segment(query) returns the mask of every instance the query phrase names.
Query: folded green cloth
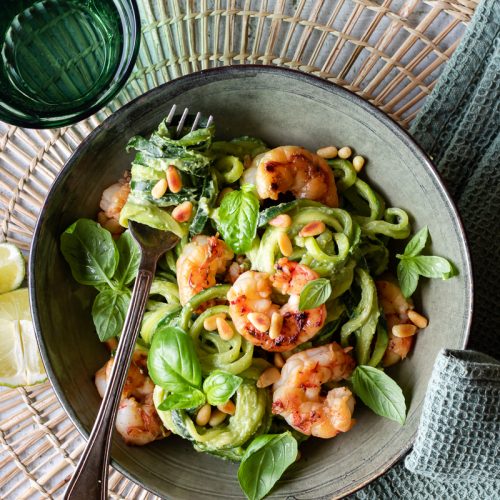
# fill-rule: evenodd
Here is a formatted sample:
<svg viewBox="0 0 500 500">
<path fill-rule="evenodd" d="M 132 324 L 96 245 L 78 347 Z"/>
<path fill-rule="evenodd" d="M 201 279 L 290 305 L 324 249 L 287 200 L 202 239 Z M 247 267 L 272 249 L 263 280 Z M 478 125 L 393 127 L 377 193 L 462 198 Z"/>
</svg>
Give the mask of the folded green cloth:
<svg viewBox="0 0 500 500">
<path fill-rule="evenodd" d="M 468 347 L 488 354 L 472 351 L 442 351 L 437 358 L 426 396 L 417 437 L 413 449 L 403 462 L 397 464 L 381 477 L 351 497 L 361 499 L 446 499 L 489 500 L 500 499 L 500 365 L 494 358 L 500 359 L 500 65 L 500 0 L 483 0 L 459 46 L 412 126 L 411 133 L 432 158 L 457 205 L 463 220 L 470 247 L 474 276 L 474 319 Z"/>
<path fill-rule="evenodd" d="M 405 460 L 405 467 L 411 471 L 436 480 L 482 481 L 500 480 L 500 363 L 490 356 L 474 351 L 443 350 L 438 356 L 431 378 L 423 409 L 419 431 L 412 451 Z"/>
</svg>

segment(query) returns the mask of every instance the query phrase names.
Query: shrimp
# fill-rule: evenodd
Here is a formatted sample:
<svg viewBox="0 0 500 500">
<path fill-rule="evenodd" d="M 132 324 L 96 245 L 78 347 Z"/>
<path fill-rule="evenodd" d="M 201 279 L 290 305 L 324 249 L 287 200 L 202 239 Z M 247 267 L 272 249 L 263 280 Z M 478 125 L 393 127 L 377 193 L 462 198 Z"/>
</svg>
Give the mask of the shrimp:
<svg viewBox="0 0 500 500">
<path fill-rule="evenodd" d="M 271 276 L 267 273 L 252 271 L 247 271 L 239 276 L 226 296 L 230 303 L 230 314 L 236 329 L 241 335 L 254 344 L 268 351 L 280 352 L 289 350 L 313 337 L 322 327 L 326 318 L 326 308 L 324 304 L 316 308 L 300 312 L 298 308 L 300 294 L 305 285 L 318 277 L 317 273 L 304 265 L 282 258 L 276 264 L 276 273 Z M 249 313 L 260 313 L 261 317 L 268 326 L 266 331 L 257 328 L 249 318 Z M 270 296 L 273 291 L 290 296 L 288 302 L 282 306 L 272 303 Z M 273 332 L 273 323 L 281 326 Z"/>
<path fill-rule="evenodd" d="M 277 200 L 280 193 L 290 192 L 297 198 L 303 198 L 318 201 L 332 207 L 338 207 L 338 197 L 334 178 L 332 170 L 324 159 L 302 147 L 294 146 L 281 146 L 255 157 L 249 169 L 245 171 L 243 178 L 244 182 L 255 184 L 260 199 L 268 199 Z"/>
<path fill-rule="evenodd" d="M 154 384 L 146 373 L 146 355 L 135 352 L 133 358 L 124 387 L 116 416 L 116 429 L 127 444 L 141 446 L 170 435 L 163 426 L 154 406 L 153 399 Z M 95 374 L 95 383 L 100 396 L 103 397 L 106 390 L 114 361 L 113 357 Z"/>
<path fill-rule="evenodd" d="M 125 177 L 118 182 L 110 186 L 103 191 L 100 203 L 101 210 L 97 216 L 98 222 L 106 229 L 115 235 L 118 235 L 125 230 L 119 223 L 119 219 L 120 213 L 128 198 L 130 191 L 130 186 L 129 182 Z"/>
<path fill-rule="evenodd" d="M 407 356 L 413 345 L 414 341 L 414 336 L 401 338 L 397 337 L 392 334 L 392 327 L 396 325 L 410 323 L 408 316 L 408 311 L 413 309 L 413 304 L 405 299 L 399 287 L 390 281 L 378 280 L 376 284 L 380 304 L 384 312 L 387 325 L 389 341 L 383 360 L 383 366 L 390 366 L 395 364 L 403 359 Z"/>
<path fill-rule="evenodd" d="M 293 355 L 287 360 L 282 369 L 280 379 L 273 385 L 273 397 L 272 412 L 284 417 L 288 424 L 301 433 L 322 438 L 333 438 L 340 432 L 346 432 L 351 429 L 354 423 L 352 416 L 355 400 L 349 389 L 345 387 L 332 388 L 325 397 L 321 395 L 321 385 L 331 381 L 340 381 L 347 378 L 353 371 L 355 364 L 354 359 L 335 342 L 322 346 L 302 351 Z"/>
<path fill-rule="evenodd" d="M 185 245 L 179 258 L 176 264 L 177 278 L 179 289 L 180 300 L 183 305 L 192 297 L 201 291 L 216 284 L 216 274 L 224 272 L 226 269 L 227 263 L 233 259 L 234 254 L 230 248 L 221 240 L 214 236 L 197 235 L 193 238 L 189 244 Z"/>
</svg>

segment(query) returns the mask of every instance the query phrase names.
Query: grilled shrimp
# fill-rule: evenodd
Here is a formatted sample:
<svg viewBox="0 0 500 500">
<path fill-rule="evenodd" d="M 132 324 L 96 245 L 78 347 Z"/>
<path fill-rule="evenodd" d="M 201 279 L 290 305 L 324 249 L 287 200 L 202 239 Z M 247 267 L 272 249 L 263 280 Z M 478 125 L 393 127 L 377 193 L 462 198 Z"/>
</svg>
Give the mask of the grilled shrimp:
<svg viewBox="0 0 500 500">
<path fill-rule="evenodd" d="M 389 342 L 383 360 L 383 366 L 390 366 L 395 364 L 403 359 L 407 356 L 413 345 L 414 341 L 414 336 L 404 337 L 397 337 L 392 334 L 392 327 L 399 324 L 405 324 L 410 323 L 408 316 L 408 311 L 413 309 L 413 304 L 405 299 L 399 287 L 395 284 L 391 282 L 382 280 L 375 281 L 380 304 L 384 312 L 387 324 Z"/>
<path fill-rule="evenodd" d="M 338 207 L 338 197 L 334 177 L 331 169 L 323 158 L 301 147 L 295 146 L 281 146 L 255 157 L 249 169 L 245 171 L 243 178 L 244 182 L 255 184 L 260 199 L 268 199 L 277 200 L 280 193 L 290 192 L 297 198 L 303 198 L 318 201 L 332 207 Z"/>
<path fill-rule="evenodd" d="M 232 259 L 234 255 L 231 249 L 221 240 L 214 236 L 197 235 L 193 238 L 189 244 L 185 245 L 179 258 L 176 264 L 177 278 L 179 289 L 180 300 L 183 305 L 192 297 L 201 291 L 216 284 L 216 274 L 225 272 L 228 262 Z"/>
<path fill-rule="evenodd" d="M 355 400 L 349 389 L 342 387 L 331 389 L 326 396 L 321 396 L 321 385 L 331 381 L 340 381 L 347 378 L 353 371 L 355 364 L 354 359 L 335 342 L 323 346 L 299 352 L 289 357 L 282 369 L 280 379 L 273 385 L 273 399 L 272 412 L 284 417 L 288 424 L 301 433 L 322 438 L 331 438 L 342 432 L 350 430 L 354 423 L 352 416 Z"/>
<path fill-rule="evenodd" d="M 271 276 L 267 273 L 252 271 L 247 271 L 239 276 L 226 296 L 230 303 L 230 315 L 237 330 L 241 335 L 254 344 L 268 351 L 280 352 L 289 350 L 313 337 L 322 327 L 326 318 L 326 308 L 324 304 L 316 308 L 300 312 L 298 308 L 300 294 L 305 285 L 318 277 L 317 273 L 304 265 L 282 258 L 276 264 L 276 273 Z M 273 303 L 270 297 L 273 291 L 290 296 L 288 301 L 283 307 Z"/>
<path fill-rule="evenodd" d="M 154 385 L 151 379 L 146 374 L 146 355 L 141 353 L 134 353 L 133 358 L 124 387 L 116 418 L 116 429 L 128 445 L 144 445 L 167 436 L 169 433 L 165 430 L 157 413 L 153 401 L 153 395 Z M 113 357 L 95 374 L 95 383 L 101 397 L 103 397 L 108 383 L 114 361 Z"/>
<path fill-rule="evenodd" d="M 110 186 L 103 191 L 100 203 L 101 210 L 98 214 L 97 218 L 99 223 L 113 234 L 117 235 L 123 232 L 124 228 L 118 224 L 120 213 L 128 198 L 130 191 L 130 183 L 124 178 L 118 182 Z"/>
</svg>

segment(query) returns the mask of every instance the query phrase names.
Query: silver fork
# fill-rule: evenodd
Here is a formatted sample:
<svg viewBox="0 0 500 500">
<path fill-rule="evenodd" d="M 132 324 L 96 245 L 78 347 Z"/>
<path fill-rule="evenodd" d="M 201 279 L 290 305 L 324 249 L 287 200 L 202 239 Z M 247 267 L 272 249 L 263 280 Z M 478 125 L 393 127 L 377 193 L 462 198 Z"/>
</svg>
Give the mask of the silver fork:
<svg viewBox="0 0 500 500">
<path fill-rule="evenodd" d="M 79 500 L 107 499 L 108 469 L 112 433 L 118 407 L 143 316 L 146 304 L 159 257 L 177 244 L 179 238 L 172 233 L 159 230 L 130 220 L 129 225 L 130 232 L 140 247 L 141 259 L 131 298 L 107 387 L 95 422 L 84 451 L 65 492 L 64 499 Z M 179 137 L 183 129 L 188 113 L 188 108 L 184 108 L 173 136 Z M 173 105 L 166 119 L 167 126 L 171 124 L 177 107 Z M 197 112 L 190 131 L 196 130 L 202 115 Z M 207 127 L 212 123 L 212 115 L 207 120 Z"/>
</svg>

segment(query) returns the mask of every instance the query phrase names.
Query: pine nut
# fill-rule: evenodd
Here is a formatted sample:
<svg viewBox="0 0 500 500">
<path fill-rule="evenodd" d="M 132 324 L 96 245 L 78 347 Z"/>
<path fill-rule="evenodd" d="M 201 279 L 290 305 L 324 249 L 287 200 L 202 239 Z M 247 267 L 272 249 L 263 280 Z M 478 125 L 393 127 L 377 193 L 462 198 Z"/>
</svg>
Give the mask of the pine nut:
<svg viewBox="0 0 500 500">
<path fill-rule="evenodd" d="M 274 365 L 279 369 L 280 369 L 284 366 L 285 362 L 285 361 L 281 353 L 275 353 L 274 356 Z"/>
<path fill-rule="evenodd" d="M 284 232 L 283 232 L 279 234 L 278 241 L 278 245 L 281 252 L 285 257 L 287 257 L 291 255 L 293 251 L 293 247 L 290 239 L 286 233 Z"/>
<path fill-rule="evenodd" d="M 347 159 L 352 155 L 352 151 L 350 147 L 346 146 L 343 146 L 338 152 L 338 156 L 342 159 Z"/>
<path fill-rule="evenodd" d="M 326 228 L 325 224 L 321 221 L 312 221 L 304 226 L 299 233 L 300 237 L 305 237 L 316 236 L 324 232 Z"/>
<path fill-rule="evenodd" d="M 219 313 L 221 314 L 216 314 L 208 317 L 204 320 L 203 325 L 204 329 L 208 331 L 214 331 L 218 328 L 216 322 L 217 318 L 225 318 L 226 315 L 223 313 Z"/>
<path fill-rule="evenodd" d="M 160 179 L 151 190 L 151 195 L 154 199 L 158 199 L 162 197 L 166 192 L 168 188 L 168 184 L 166 179 Z"/>
<path fill-rule="evenodd" d="M 413 310 L 409 310 L 407 314 L 411 322 L 419 328 L 422 329 L 427 327 L 428 325 L 428 319 L 424 316 Z"/>
<path fill-rule="evenodd" d="M 188 222 L 191 217 L 193 209 L 193 204 L 189 201 L 185 201 L 174 208 L 172 212 L 172 216 L 176 221 L 181 222 Z"/>
<path fill-rule="evenodd" d="M 214 427 L 222 423 L 226 418 L 227 414 L 217 409 L 213 411 L 209 421 L 209 426 Z"/>
<path fill-rule="evenodd" d="M 402 338 L 409 337 L 415 335 L 417 328 L 414 324 L 397 324 L 399 325 L 394 325 L 392 328 L 392 334 L 396 337 Z"/>
<path fill-rule="evenodd" d="M 271 323 L 269 333 L 269 337 L 274 340 L 275 339 L 279 337 L 281 333 L 281 329 L 283 325 L 283 317 L 277 312 L 273 312 L 271 319 Z"/>
<path fill-rule="evenodd" d="M 206 404 L 201 407 L 197 413 L 196 418 L 196 424 L 200 426 L 206 426 L 209 421 L 211 417 L 211 406 L 208 404 Z"/>
<path fill-rule="evenodd" d="M 359 156 L 355 156 L 352 161 L 354 169 L 359 173 L 362 169 L 365 163 L 365 161 L 364 157 L 357 155 Z"/>
<path fill-rule="evenodd" d="M 291 226 L 292 221 L 291 217 L 287 214 L 281 214 L 276 217 L 270 220 L 269 224 L 274 227 L 287 228 Z"/>
<path fill-rule="evenodd" d="M 265 388 L 273 384 L 279 380 L 281 374 L 279 370 L 275 367 L 269 367 L 262 373 L 256 383 L 257 388 Z"/>
<path fill-rule="evenodd" d="M 270 327 L 270 319 L 266 314 L 260 313 L 252 312 L 254 313 L 249 313 L 247 317 L 250 322 L 255 328 L 261 332 L 267 332 Z"/>
<path fill-rule="evenodd" d="M 217 329 L 220 337 L 224 340 L 230 340 L 234 335 L 234 331 L 227 321 L 223 318 L 219 317 L 216 320 Z"/>
<path fill-rule="evenodd" d="M 227 402 L 223 404 L 217 405 L 218 410 L 226 414 L 233 415 L 235 414 L 236 408 L 234 403 L 230 400 L 227 401 Z"/>
<path fill-rule="evenodd" d="M 178 171 L 172 164 L 167 169 L 166 174 L 166 178 L 170 189 L 172 193 L 178 193 L 182 188 L 182 180 Z"/>
<path fill-rule="evenodd" d="M 329 159 L 334 158 L 337 156 L 338 152 L 337 148 L 334 146 L 329 146 L 318 149 L 316 152 L 317 155 L 325 159 Z"/>
</svg>

